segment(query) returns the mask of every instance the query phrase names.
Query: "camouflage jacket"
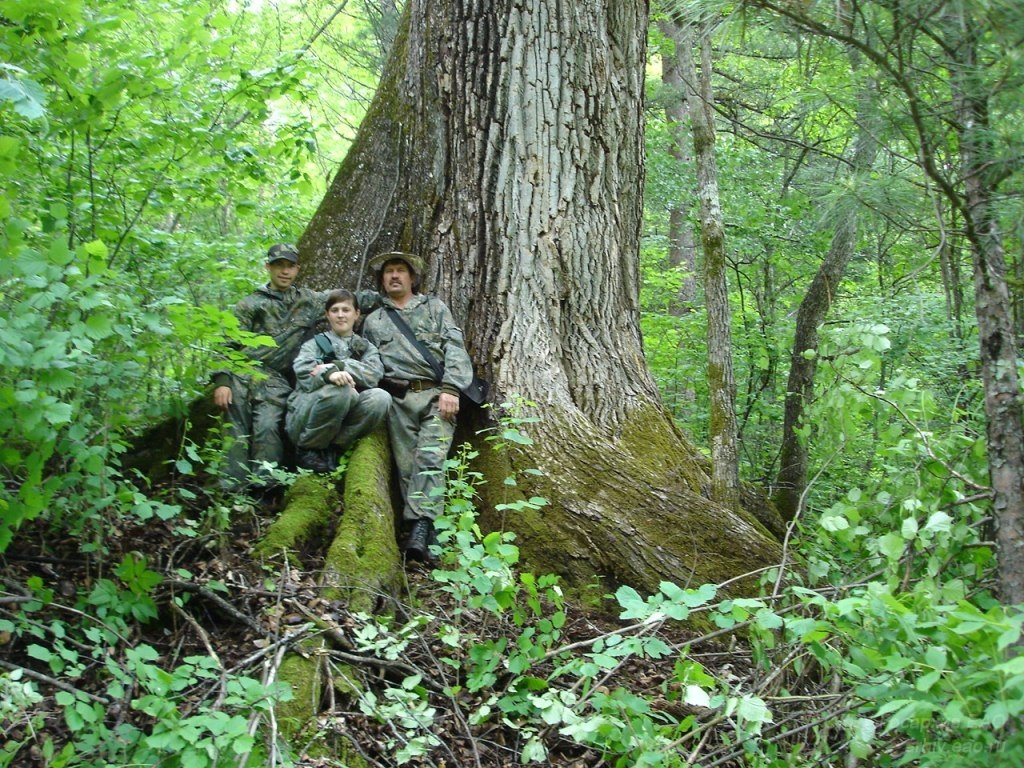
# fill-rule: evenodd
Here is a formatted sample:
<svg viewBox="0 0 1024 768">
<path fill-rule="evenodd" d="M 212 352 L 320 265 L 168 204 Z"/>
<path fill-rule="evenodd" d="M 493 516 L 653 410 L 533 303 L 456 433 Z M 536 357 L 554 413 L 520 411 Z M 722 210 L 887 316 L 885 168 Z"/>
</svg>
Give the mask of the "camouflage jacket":
<svg viewBox="0 0 1024 768">
<path fill-rule="evenodd" d="M 473 376 L 472 362 L 465 347 L 462 329 L 457 326 L 449 308 L 439 298 L 417 293 L 403 309 L 398 309 L 386 295 L 381 297 L 382 306 L 366 316 L 361 333 L 379 349 L 386 376 L 408 380 L 437 380 L 433 369 L 424 359 L 421 353 L 394 323 L 384 307 L 394 307 L 419 340 L 443 367 L 442 387 L 454 395 L 471 383 Z"/>
<path fill-rule="evenodd" d="M 245 354 L 263 367 L 290 379 L 292 375 L 292 364 L 302 343 L 312 336 L 314 326 L 324 315 L 324 304 L 327 293 L 292 286 L 283 292 L 273 290 L 269 284 L 258 289 L 237 304 L 234 311 L 242 330 L 275 338 L 276 346 L 247 347 L 243 350 Z M 214 373 L 214 382 L 221 385 L 227 377 L 227 371 L 220 370 Z"/>
<path fill-rule="evenodd" d="M 380 356 L 376 347 L 360 336 L 354 334 L 347 337 L 340 337 L 332 331 L 327 331 L 322 335 L 330 342 L 334 355 L 328 366 L 315 377 L 310 374 L 319 365 L 324 362 L 324 355 L 314 338 L 307 341 L 302 345 L 293 365 L 297 381 L 296 392 L 310 392 L 328 384 L 328 377 L 336 371 L 345 371 L 352 375 L 358 387 L 365 388 L 376 386 L 384 372 Z"/>
</svg>

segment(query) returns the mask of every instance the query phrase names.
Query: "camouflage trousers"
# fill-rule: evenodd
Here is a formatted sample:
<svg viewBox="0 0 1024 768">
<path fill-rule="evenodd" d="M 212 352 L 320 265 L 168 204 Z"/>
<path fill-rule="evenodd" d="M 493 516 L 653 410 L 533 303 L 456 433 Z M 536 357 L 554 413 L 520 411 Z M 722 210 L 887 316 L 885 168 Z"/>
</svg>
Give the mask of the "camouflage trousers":
<svg viewBox="0 0 1024 768">
<path fill-rule="evenodd" d="M 285 377 L 275 372 L 269 372 L 265 378 L 255 382 L 248 377 L 231 376 L 232 403 L 226 413 L 225 437 L 228 443 L 225 474 L 234 488 L 244 487 L 251 475 L 266 476 L 265 463 L 282 464 L 286 455 L 282 428 L 288 397 L 293 389 Z"/>
<path fill-rule="evenodd" d="M 368 434 L 385 421 L 391 404 L 391 395 L 381 389 L 370 388 L 360 392 L 349 386 L 326 385 L 312 392 L 294 391 L 289 399 L 285 427 L 288 436 L 299 449 L 324 449 L 333 445 L 343 452 L 363 436 Z"/>
<path fill-rule="evenodd" d="M 456 424 L 440 418 L 438 407 L 439 387 L 419 392 L 408 392 L 403 399 L 394 399 L 388 417 L 388 432 L 404 501 L 403 520 L 410 521 L 425 518 L 434 519 L 443 511 L 445 482 L 444 464 L 451 446 Z"/>
</svg>

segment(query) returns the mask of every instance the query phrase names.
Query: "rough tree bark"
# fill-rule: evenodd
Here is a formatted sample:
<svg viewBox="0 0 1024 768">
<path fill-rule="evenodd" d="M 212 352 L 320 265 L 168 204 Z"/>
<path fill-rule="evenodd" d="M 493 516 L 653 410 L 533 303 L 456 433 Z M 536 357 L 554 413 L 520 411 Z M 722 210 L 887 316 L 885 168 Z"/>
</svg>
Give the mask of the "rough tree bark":
<svg viewBox="0 0 1024 768">
<path fill-rule="evenodd" d="M 490 481 L 482 487 L 482 509 L 490 511 L 508 489 L 501 481 L 507 471 L 540 468 L 540 478 L 522 479 L 514 492 L 545 497 L 551 503 L 542 511 L 504 520 L 490 514 L 483 522 L 513 528 L 532 569 L 560 573 L 572 585 L 627 583 L 654 590 L 660 581 L 719 582 L 776 562 L 779 546 L 750 511 L 732 510 L 710 502 L 706 464 L 666 415 L 644 360 L 638 317 L 638 251 L 643 173 L 642 115 L 647 8 L 641 0 L 480 4 L 471 0 L 411 0 L 376 98 L 347 157 L 298 245 L 318 284 L 357 284 L 369 255 L 394 247 L 420 252 L 428 262 L 425 286 L 446 300 L 463 325 L 478 371 L 491 380 L 496 404 L 520 396 L 535 404 L 539 421 L 525 426 L 534 444 L 481 465 Z"/>
</svg>

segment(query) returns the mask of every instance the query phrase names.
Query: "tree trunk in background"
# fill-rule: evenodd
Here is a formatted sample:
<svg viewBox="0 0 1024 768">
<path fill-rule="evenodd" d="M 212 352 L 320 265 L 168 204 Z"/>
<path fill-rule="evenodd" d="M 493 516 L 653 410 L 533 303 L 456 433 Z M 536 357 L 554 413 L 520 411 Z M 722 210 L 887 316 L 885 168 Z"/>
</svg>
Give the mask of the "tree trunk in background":
<svg viewBox="0 0 1024 768">
<path fill-rule="evenodd" d="M 719 196 L 715 144 L 713 98 L 711 83 L 712 62 L 710 42 L 706 30 L 702 30 L 699 41 L 694 40 L 693 27 L 684 21 L 677 26 L 680 32 L 676 52 L 689 103 L 694 152 L 697 168 L 697 180 L 700 215 L 700 233 L 704 256 L 704 285 L 708 322 L 707 333 L 708 353 L 709 431 L 712 464 L 711 495 L 713 500 L 733 509 L 739 505 L 739 476 L 735 403 L 736 399 L 732 357 L 731 314 L 727 281 L 727 260 L 724 228 Z M 701 65 L 698 72 L 693 56 L 694 43 L 700 45 Z"/>
<path fill-rule="evenodd" d="M 689 119 L 689 103 L 686 97 L 686 87 L 681 74 L 677 52 L 680 45 L 681 31 L 679 25 L 673 21 L 666 19 L 659 22 L 659 30 L 674 44 L 674 51 L 666 51 L 662 57 L 662 78 L 667 95 L 665 99 L 665 111 L 671 137 L 671 144 L 668 150 L 670 156 L 682 166 L 693 164 L 693 158 L 689 148 L 686 125 Z M 670 267 L 683 267 L 685 274 L 677 296 L 677 305 L 670 309 L 675 315 L 690 310 L 696 298 L 697 288 L 696 279 L 697 271 L 696 248 L 693 231 L 688 221 L 687 208 L 676 202 L 669 210 L 669 230 L 668 234 L 669 262 Z"/>
<path fill-rule="evenodd" d="M 409 249 L 426 257 L 426 288 L 446 300 L 463 326 L 478 372 L 490 379 L 495 404 L 525 397 L 538 421 L 522 425 L 534 444 L 499 455 L 481 449 L 484 524 L 512 528 L 531 569 L 560 573 L 575 586 L 624 583 L 655 590 L 659 581 L 717 582 L 776 562 L 778 546 L 751 514 L 711 503 L 704 463 L 666 415 L 644 360 L 638 318 L 638 252 L 643 174 L 642 114 L 647 14 L 642 0 L 478 4 L 467 0 L 411 0 L 376 98 L 343 165 L 299 244 L 309 276 L 319 285 L 355 285 L 370 255 L 391 248 Z M 539 512 L 518 512 L 506 519 L 492 510 L 510 494 L 545 497 L 550 504 Z M 541 476 L 520 475 L 514 488 L 501 483 L 506 473 L 538 468 Z"/>
<path fill-rule="evenodd" d="M 937 209 L 936 217 L 939 221 L 942 239 L 939 245 L 938 252 L 943 286 L 947 309 L 947 316 L 954 324 L 957 339 L 964 339 L 964 291 L 959 258 L 961 250 L 958 244 L 959 230 L 952 218 L 946 215 L 946 207 L 940 198 L 936 203 Z"/>
<path fill-rule="evenodd" d="M 819 268 L 798 308 L 785 401 L 782 443 L 773 499 L 783 519 L 792 520 L 799 512 L 808 479 L 808 449 L 805 438 L 800 435 L 806 409 L 813 398 L 813 388 L 817 365 L 818 330 L 830 310 L 836 290 L 855 251 L 858 225 L 858 208 L 853 200 L 839 212 L 827 256 Z M 851 165 L 853 174 L 870 172 L 878 152 L 877 130 L 878 125 L 871 102 L 874 85 L 868 81 L 858 96 L 857 122 L 858 128 Z M 851 64 L 856 71 L 858 57 L 851 52 Z"/>
<path fill-rule="evenodd" d="M 1007 283 L 1004 249 L 993 202 L 997 190 L 992 168 L 996 165 L 989 132 L 988 95 L 983 83 L 984 71 L 977 60 L 977 21 L 951 13 L 947 20 L 950 39 L 959 43 L 951 49 L 951 72 L 960 148 L 961 170 L 964 180 L 964 211 L 966 234 L 971 250 L 987 424 L 987 446 L 996 533 L 1000 595 L 1005 603 L 1024 604 L 1024 433 L 1012 309 Z"/>
</svg>

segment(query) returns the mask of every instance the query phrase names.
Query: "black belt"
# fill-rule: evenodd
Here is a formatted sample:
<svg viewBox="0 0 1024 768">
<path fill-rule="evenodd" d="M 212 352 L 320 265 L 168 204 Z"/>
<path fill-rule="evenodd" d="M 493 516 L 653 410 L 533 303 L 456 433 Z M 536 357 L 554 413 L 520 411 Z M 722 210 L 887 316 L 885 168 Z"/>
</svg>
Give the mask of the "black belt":
<svg viewBox="0 0 1024 768">
<path fill-rule="evenodd" d="M 431 389 L 440 387 L 440 384 L 431 380 L 413 380 L 408 381 L 409 391 L 416 392 L 422 392 Z"/>
</svg>

